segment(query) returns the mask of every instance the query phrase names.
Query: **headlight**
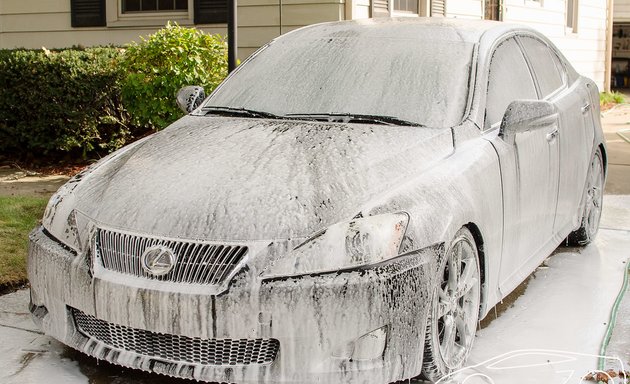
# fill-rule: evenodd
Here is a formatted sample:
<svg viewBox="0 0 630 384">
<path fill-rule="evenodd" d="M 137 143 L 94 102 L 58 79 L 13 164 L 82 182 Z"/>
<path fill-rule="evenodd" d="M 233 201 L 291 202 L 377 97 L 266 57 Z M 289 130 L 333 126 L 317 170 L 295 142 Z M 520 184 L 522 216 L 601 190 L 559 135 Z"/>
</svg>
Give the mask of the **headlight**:
<svg viewBox="0 0 630 384">
<path fill-rule="evenodd" d="M 263 272 L 262 278 L 285 277 L 338 271 L 376 264 L 397 256 L 409 219 L 407 213 L 392 213 L 354 219 L 348 222 L 335 224 L 327 229 L 316 234 L 297 247 L 286 256 L 278 260 Z"/>
<path fill-rule="evenodd" d="M 73 209 L 67 216 L 66 222 L 49 220 L 47 226 L 44 222 L 44 229 L 55 239 L 79 254 L 86 248 L 85 240 L 81 235 L 82 233 L 86 233 L 86 229 L 89 222 L 85 215 Z M 66 216 L 64 212 L 57 212 L 62 216 Z"/>
<path fill-rule="evenodd" d="M 42 220 L 43 227 L 56 239 L 79 253 L 83 245 L 79 235 L 84 229 L 87 218 L 76 210 L 77 204 L 77 198 L 75 190 L 79 184 L 85 182 L 96 169 L 106 164 L 121 160 L 133 154 L 135 149 L 139 148 L 150 137 L 145 137 L 118 150 L 101 159 L 88 167 L 73 177 L 65 184 L 59 188 L 49 201 Z"/>
<path fill-rule="evenodd" d="M 57 240 L 76 251 L 80 252 L 80 242 L 78 236 L 78 230 L 76 218 L 76 212 L 72 209 L 75 206 L 74 195 L 68 192 L 67 184 L 59 189 L 56 194 L 51 197 L 45 210 L 42 222 L 44 228 Z"/>
</svg>

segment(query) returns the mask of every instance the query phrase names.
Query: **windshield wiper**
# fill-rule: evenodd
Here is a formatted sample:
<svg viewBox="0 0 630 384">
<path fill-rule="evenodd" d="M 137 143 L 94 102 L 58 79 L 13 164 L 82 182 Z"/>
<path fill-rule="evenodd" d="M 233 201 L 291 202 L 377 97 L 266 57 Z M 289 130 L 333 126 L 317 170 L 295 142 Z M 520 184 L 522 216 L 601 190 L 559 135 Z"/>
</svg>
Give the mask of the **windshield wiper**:
<svg viewBox="0 0 630 384">
<path fill-rule="evenodd" d="M 301 119 L 332 122 L 353 123 L 378 124 L 404 126 L 417 126 L 421 127 L 424 125 L 417 123 L 390 116 L 356 114 L 346 113 L 315 113 L 311 114 L 297 113 L 292 113 L 285 116 L 296 119 Z"/>
<path fill-rule="evenodd" d="M 267 112 L 248 109 L 241 107 L 212 106 L 204 106 L 201 110 L 203 114 L 214 114 L 226 116 L 237 116 L 246 117 L 261 118 L 280 119 L 284 117 Z"/>
<path fill-rule="evenodd" d="M 422 124 L 417 123 L 390 116 L 373 115 L 342 113 L 293 113 L 285 115 L 278 115 L 268 112 L 252 110 L 241 107 L 211 106 L 205 106 L 200 110 L 204 114 L 214 114 L 226 116 L 237 116 L 258 118 L 281 119 L 306 120 L 310 120 L 330 122 L 355 123 L 407 126 L 417 126 L 422 127 Z"/>
</svg>

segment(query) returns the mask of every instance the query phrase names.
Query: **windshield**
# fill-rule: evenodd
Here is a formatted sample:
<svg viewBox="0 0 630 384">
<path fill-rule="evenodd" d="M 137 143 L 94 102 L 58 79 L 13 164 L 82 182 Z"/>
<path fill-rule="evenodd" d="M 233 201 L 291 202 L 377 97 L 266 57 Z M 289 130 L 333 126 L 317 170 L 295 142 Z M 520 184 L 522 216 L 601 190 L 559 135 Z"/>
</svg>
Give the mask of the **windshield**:
<svg viewBox="0 0 630 384">
<path fill-rule="evenodd" d="M 355 37 L 311 38 L 288 36 L 275 41 L 240 68 L 213 93 L 206 102 L 207 106 L 242 108 L 270 113 L 278 116 L 295 115 L 306 117 L 310 114 L 336 114 L 386 116 L 426 126 L 437 127 L 453 126 L 461 122 L 466 107 L 473 49 L 472 43 L 402 38 Z"/>
</svg>

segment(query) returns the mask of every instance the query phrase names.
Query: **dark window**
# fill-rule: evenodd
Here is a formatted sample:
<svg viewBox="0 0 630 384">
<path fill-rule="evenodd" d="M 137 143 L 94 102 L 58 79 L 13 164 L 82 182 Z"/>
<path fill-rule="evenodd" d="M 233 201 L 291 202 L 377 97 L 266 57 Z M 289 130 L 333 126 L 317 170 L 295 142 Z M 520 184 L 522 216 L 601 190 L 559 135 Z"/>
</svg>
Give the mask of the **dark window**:
<svg viewBox="0 0 630 384">
<path fill-rule="evenodd" d="M 71 27 L 89 27 L 106 26 L 105 0 L 71 0 Z"/>
<path fill-rule="evenodd" d="M 155 12 L 184 11 L 188 9 L 188 4 L 187 0 L 122 0 L 122 7 L 123 13 L 144 12 Z"/>
<path fill-rule="evenodd" d="M 122 2 L 122 6 L 123 12 L 138 11 L 142 10 L 142 1 L 140 0 L 123 0 Z"/>
<path fill-rule="evenodd" d="M 520 48 L 514 39 L 510 38 L 502 43 L 496 50 L 492 58 L 490 66 L 486 107 L 486 128 L 496 123 L 500 122 L 508 106 L 512 101 L 522 99 L 537 99 L 537 94 L 532 77 L 524 57 Z"/>
<path fill-rule="evenodd" d="M 194 20 L 195 24 L 227 23 L 227 0 L 194 0 Z"/>
<path fill-rule="evenodd" d="M 546 45 L 537 39 L 523 36 L 520 40 L 527 55 L 538 83 L 542 99 L 555 91 L 563 85 L 564 81 L 564 74 L 562 66 L 556 54 Z"/>
<path fill-rule="evenodd" d="M 488 20 L 492 20 L 499 21 L 501 20 L 501 11 L 500 0 L 484 0 L 484 18 Z"/>
</svg>

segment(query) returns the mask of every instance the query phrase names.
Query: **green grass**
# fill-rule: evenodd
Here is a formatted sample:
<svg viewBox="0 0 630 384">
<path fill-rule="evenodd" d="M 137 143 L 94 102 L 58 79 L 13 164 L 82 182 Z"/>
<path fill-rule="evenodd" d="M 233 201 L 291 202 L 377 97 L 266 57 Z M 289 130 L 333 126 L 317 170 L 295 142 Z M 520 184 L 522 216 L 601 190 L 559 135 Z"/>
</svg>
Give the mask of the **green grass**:
<svg viewBox="0 0 630 384">
<path fill-rule="evenodd" d="M 20 284 L 26 281 L 26 260 L 28 244 L 28 234 L 35 227 L 42 216 L 48 199 L 44 198 L 26 197 L 0 196 L 0 287 Z"/>
<path fill-rule="evenodd" d="M 611 103 L 616 104 L 623 103 L 625 102 L 625 98 L 623 94 L 616 91 L 612 91 L 614 92 L 601 92 L 600 95 L 600 105 L 611 104 Z"/>
</svg>

